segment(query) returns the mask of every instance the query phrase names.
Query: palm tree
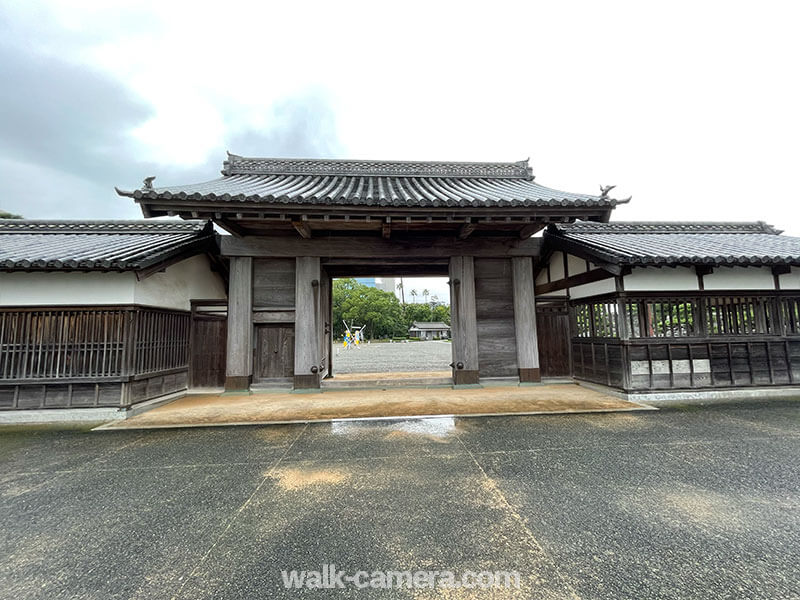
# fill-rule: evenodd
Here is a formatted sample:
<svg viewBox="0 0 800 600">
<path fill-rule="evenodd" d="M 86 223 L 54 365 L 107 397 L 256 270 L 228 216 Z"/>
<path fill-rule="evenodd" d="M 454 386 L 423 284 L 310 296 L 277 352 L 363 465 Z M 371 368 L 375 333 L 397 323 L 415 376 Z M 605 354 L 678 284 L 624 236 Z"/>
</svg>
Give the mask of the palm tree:
<svg viewBox="0 0 800 600">
<path fill-rule="evenodd" d="M 415 288 L 410 291 L 410 295 L 412 296 L 412 303 L 415 303 L 415 299 L 418 294 L 418 293 Z"/>
<path fill-rule="evenodd" d="M 425 303 L 427 303 L 427 299 L 430 293 L 428 289 L 423 289 L 422 294 L 425 301 Z"/>
<path fill-rule="evenodd" d="M 396 286 L 396 290 L 397 289 L 400 291 L 401 295 L 401 302 L 404 306 L 405 305 L 404 294 L 404 287 L 403 282 L 401 276 L 400 281 Z"/>
</svg>

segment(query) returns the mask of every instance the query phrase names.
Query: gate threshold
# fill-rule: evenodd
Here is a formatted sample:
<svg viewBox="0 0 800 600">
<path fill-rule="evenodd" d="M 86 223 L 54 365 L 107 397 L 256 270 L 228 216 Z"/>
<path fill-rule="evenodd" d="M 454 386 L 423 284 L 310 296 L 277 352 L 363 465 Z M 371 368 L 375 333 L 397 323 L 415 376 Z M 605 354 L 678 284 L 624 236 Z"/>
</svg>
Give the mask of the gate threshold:
<svg viewBox="0 0 800 600">
<path fill-rule="evenodd" d="M 452 385 L 452 378 L 451 371 L 442 371 L 402 372 L 384 372 L 335 374 L 333 378 L 323 379 L 322 384 L 322 390 L 349 389 L 379 389 L 405 387 L 411 388 L 418 387 L 439 387 Z"/>
<path fill-rule="evenodd" d="M 331 390 L 316 394 L 269 393 L 238 396 L 222 396 L 215 394 L 200 394 L 188 395 L 125 420 L 102 425 L 96 429 L 114 430 L 320 422 L 360 419 L 454 416 L 527 415 L 653 410 L 653 408 L 570 383 L 541 385 L 533 387 L 495 386 L 479 389 L 424 388 L 400 388 L 373 390 Z"/>
</svg>

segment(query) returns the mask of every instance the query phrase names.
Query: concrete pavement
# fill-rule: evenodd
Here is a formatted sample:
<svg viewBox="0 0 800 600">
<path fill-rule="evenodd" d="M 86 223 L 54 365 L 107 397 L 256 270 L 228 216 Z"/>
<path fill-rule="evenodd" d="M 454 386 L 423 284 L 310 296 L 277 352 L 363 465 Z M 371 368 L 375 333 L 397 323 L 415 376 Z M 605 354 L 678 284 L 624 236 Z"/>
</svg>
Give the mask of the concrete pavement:
<svg viewBox="0 0 800 600">
<path fill-rule="evenodd" d="M 0 434 L 0 597 L 5 598 L 429 598 L 796 598 L 800 585 L 800 404 L 778 403 L 765 406 L 736 406 L 608 414 L 413 420 L 92 433 L 50 428 L 4 428 Z M 490 594 L 473 590 L 284 590 L 280 569 L 312 569 L 329 562 L 342 569 L 517 570 L 523 588 Z"/>
</svg>

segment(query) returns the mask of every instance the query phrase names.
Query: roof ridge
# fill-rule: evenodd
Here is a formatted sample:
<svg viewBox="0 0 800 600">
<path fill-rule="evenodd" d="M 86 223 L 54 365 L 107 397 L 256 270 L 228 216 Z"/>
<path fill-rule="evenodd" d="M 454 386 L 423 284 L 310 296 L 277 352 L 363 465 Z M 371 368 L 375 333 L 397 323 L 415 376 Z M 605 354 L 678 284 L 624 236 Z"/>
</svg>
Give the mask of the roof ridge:
<svg viewBox="0 0 800 600">
<path fill-rule="evenodd" d="M 223 164 L 222 174 L 226 176 L 235 175 L 291 175 L 295 174 L 310 175 L 373 176 L 412 177 L 452 177 L 465 178 L 473 177 L 533 180 L 532 170 L 529 165 L 529 159 L 515 162 L 424 161 L 289 158 L 245 157 L 228 152 L 228 157 Z"/>
<path fill-rule="evenodd" d="M 208 227 L 208 222 L 199 220 L 177 221 L 111 220 L 38 220 L 16 219 L 0 219 L 0 232 L 9 233 L 69 233 L 73 232 L 86 233 L 141 233 L 164 234 L 202 231 Z"/>
</svg>

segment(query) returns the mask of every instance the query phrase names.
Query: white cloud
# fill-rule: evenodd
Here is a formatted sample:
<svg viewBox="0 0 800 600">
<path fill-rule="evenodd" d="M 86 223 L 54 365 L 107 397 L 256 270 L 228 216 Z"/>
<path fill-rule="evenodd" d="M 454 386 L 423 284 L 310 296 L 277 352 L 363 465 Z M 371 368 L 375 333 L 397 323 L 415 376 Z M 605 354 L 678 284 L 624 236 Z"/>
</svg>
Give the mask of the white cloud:
<svg viewBox="0 0 800 600">
<path fill-rule="evenodd" d="M 800 236 L 794 175 L 798 160 L 800 84 L 794 74 L 800 43 L 795 28 L 800 11 L 794 4 L 769 0 L 757 3 L 709 1 L 656 4 L 631 1 L 483 3 L 315 3 L 79 2 L 18 5 L 13 11 L 20 29 L 42 32 L 28 43 L 75 62 L 103 69 L 153 108 L 153 117 L 135 131 L 148 159 L 195 166 L 214 158 L 221 161 L 225 140 L 242 132 L 270 129 L 276 124 L 274 106 L 309 89 L 322 90 L 334 112 L 342 157 L 477 160 L 518 160 L 530 155 L 540 183 L 573 191 L 596 192 L 598 184 L 616 183 L 619 196 L 634 195 L 633 203 L 618 210 L 617 219 L 764 219 Z"/>
</svg>

